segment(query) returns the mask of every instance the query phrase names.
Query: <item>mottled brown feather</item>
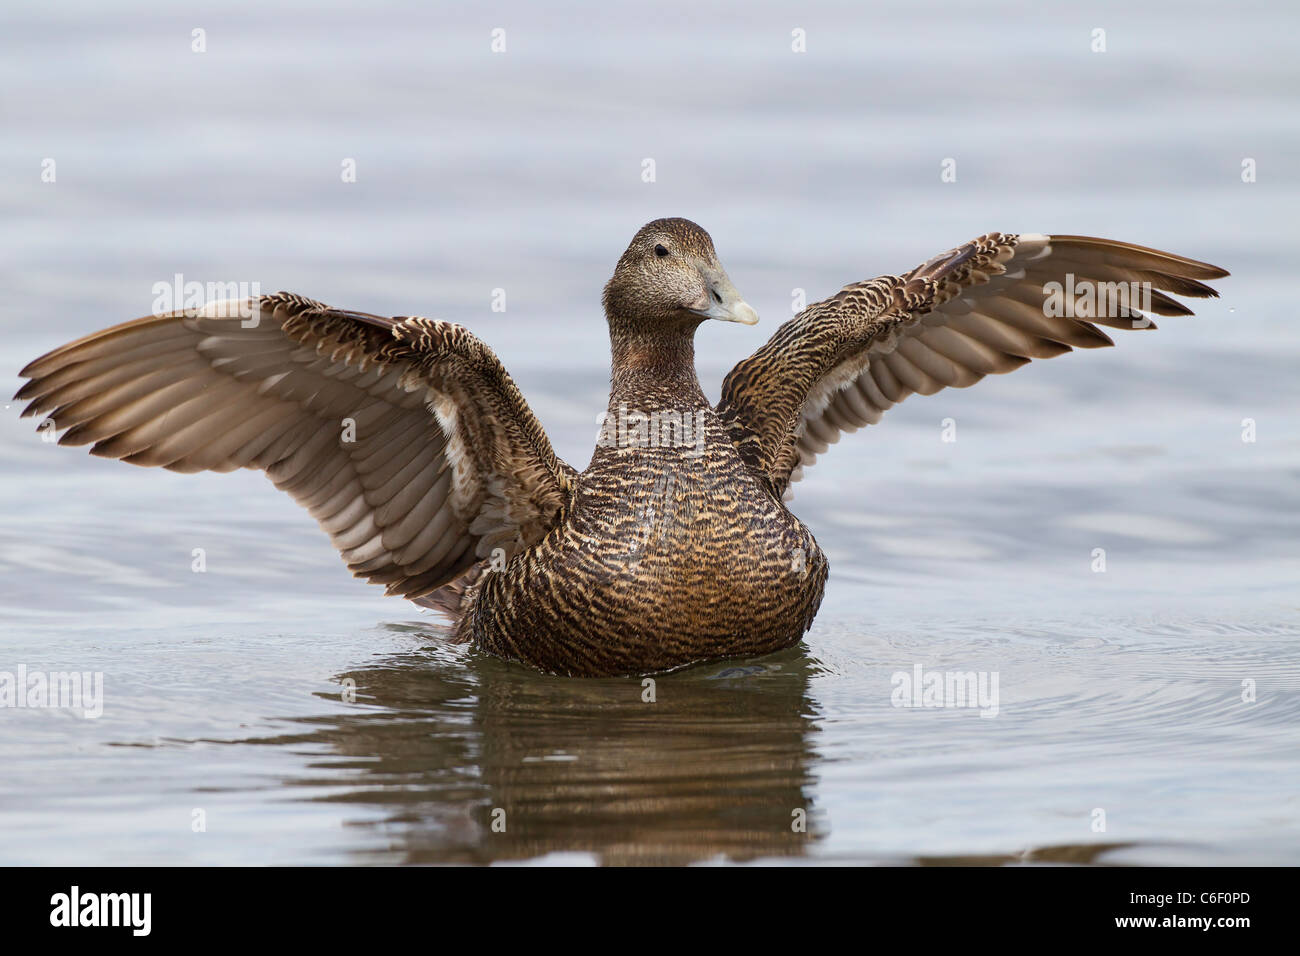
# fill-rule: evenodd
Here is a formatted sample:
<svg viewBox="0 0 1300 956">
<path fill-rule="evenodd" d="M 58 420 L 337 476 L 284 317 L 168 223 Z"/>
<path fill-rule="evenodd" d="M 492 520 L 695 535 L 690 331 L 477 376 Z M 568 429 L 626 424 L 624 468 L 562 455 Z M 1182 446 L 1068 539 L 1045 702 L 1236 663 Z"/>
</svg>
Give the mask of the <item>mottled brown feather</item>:
<svg viewBox="0 0 1300 956">
<path fill-rule="evenodd" d="M 931 394 L 944 387 L 967 387 L 989 374 L 1006 373 L 1032 360 L 1114 343 L 1097 325 L 1120 329 L 1156 327 L 1127 299 L 1107 313 L 1072 315 L 1048 315 L 1046 283 L 1066 283 L 1068 273 L 1075 283 L 1147 283 L 1146 313 L 1188 316 L 1192 311 L 1164 293 L 1196 297 L 1218 296 L 1204 281 L 1229 274 L 1217 266 L 1136 245 L 1088 237 L 990 233 L 939 255 L 901 276 L 886 276 L 849 285 L 830 298 L 810 305 L 780 328 L 755 354 L 739 363 L 725 379 L 719 409 L 750 466 L 766 476 L 783 495 L 839 434 L 878 422 L 886 410 L 914 393 Z"/>
</svg>

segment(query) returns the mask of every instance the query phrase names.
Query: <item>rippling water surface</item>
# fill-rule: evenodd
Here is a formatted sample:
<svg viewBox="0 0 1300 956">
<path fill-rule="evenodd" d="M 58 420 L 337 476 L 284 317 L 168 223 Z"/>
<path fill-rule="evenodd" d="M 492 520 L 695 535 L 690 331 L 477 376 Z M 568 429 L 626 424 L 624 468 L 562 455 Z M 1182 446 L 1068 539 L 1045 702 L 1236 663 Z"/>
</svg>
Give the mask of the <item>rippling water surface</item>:
<svg viewBox="0 0 1300 956">
<path fill-rule="evenodd" d="M 1086 15 L 1043 4 L 878 9 L 764 2 L 725 9 L 661 3 L 661 13 L 505 4 L 484 15 L 456 7 L 293 8 L 74 5 L 4 13 L 0 32 L 3 385 L 11 394 L 24 361 L 81 333 L 151 311 L 156 281 L 246 281 L 373 311 L 429 314 L 466 323 L 500 353 L 569 463 L 586 465 L 606 396 L 608 355 L 598 291 L 634 228 L 657 215 L 688 215 L 711 231 L 730 274 L 765 322 L 702 329 L 697 350 L 706 393 L 789 314 L 794 288 L 816 299 L 848 281 L 908 267 L 988 229 L 1111 235 L 1226 265 L 1223 298 L 1102 352 L 1070 355 L 965 389 L 912 399 L 830 451 L 798 486 L 794 506 L 832 558 L 832 576 L 818 621 L 802 646 L 776 656 L 659 676 L 651 703 L 640 680 L 558 680 L 443 644 L 437 620 L 351 579 L 314 523 L 257 474 L 183 476 L 131 468 L 44 443 L 11 403 L 0 421 L 0 669 L 102 671 L 103 716 L 89 720 L 70 710 L 0 709 L 0 863 L 288 863 L 838 861 L 899 862 L 1294 863 L 1300 861 L 1299 332 L 1291 304 L 1300 146 L 1292 5 L 1091 5 Z M 995 674 L 997 710 L 894 707 L 897 673 Z M 506 28 L 507 53 L 489 53 L 490 29 Z M 807 30 L 808 53 L 791 53 L 793 29 Z M 207 53 L 191 53 L 192 29 L 206 30 Z M 946 158 L 957 160 L 957 183 L 939 182 Z M 356 160 L 357 183 L 340 182 L 343 160 Z M 1096 27 L 1106 29 L 1107 52 L 1089 51 Z M 56 182 L 41 182 L 42 160 L 56 160 Z"/>
</svg>

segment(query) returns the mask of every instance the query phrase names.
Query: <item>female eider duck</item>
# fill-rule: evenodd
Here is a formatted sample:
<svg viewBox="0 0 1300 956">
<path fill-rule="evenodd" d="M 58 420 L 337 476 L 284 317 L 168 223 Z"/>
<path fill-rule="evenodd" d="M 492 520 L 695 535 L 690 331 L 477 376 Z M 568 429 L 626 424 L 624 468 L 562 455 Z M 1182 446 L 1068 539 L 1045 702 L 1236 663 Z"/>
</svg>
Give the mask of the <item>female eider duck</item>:
<svg viewBox="0 0 1300 956">
<path fill-rule="evenodd" d="M 1100 328 L 1152 328 L 1145 314 L 1184 315 L 1191 311 L 1165 294 L 1216 296 L 1202 281 L 1229 274 L 1216 266 L 1136 245 L 1088 237 L 989 233 L 902 274 L 858 282 L 803 310 L 726 377 L 717 407 L 701 392 L 694 365 L 693 334 L 704 319 L 757 322 L 718 261 L 710 236 L 695 223 L 677 218 L 653 221 L 636 232 L 603 292 L 613 357 L 607 425 L 587 469 L 580 474 L 556 456 L 542 427 L 493 351 L 459 324 L 419 317 L 389 317 L 337 309 L 289 292 L 147 317 L 101 331 L 50 352 L 24 368 L 25 415 L 45 414 L 62 433 L 60 444 L 91 445 L 91 454 L 186 472 L 256 468 L 303 505 L 330 535 L 353 573 L 408 599 L 451 613 L 458 637 L 501 657 L 564 675 L 627 675 L 668 670 L 697 662 L 773 652 L 799 642 L 818 609 L 829 566 L 811 533 L 784 505 L 792 482 L 842 433 L 873 423 L 908 395 L 967 385 L 1038 359 L 1114 343 Z"/>
</svg>

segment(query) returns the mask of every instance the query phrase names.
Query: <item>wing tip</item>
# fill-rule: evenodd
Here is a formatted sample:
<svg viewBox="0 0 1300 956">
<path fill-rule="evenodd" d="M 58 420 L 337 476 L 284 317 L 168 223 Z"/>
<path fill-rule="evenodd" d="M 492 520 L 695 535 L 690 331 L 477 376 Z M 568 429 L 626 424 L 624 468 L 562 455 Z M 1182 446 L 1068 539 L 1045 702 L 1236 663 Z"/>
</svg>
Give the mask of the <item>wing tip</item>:
<svg viewBox="0 0 1300 956">
<path fill-rule="evenodd" d="M 1220 279 L 1230 275 L 1229 271 L 1217 265 L 1155 248 L 1127 242 L 1098 237 L 1067 234 L 1054 234 L 1046 238 L 1053 244 L 1090 247 L 1114 253 L 1151 257 L 1160 261 L 1160 265 L 1168 264 L 1178 266 L 1178 271 L 1171 273 L 1181 278 L 1206 279 Z"/>
</svg>

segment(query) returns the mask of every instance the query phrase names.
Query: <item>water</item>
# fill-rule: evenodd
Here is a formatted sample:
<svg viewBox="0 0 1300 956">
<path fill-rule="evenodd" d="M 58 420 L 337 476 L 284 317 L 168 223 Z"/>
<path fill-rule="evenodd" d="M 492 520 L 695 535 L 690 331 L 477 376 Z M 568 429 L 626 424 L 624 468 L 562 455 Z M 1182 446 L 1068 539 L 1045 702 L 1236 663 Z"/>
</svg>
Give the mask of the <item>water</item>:
<svg viewBox="0 0 1300 956">
<path fill-rule="evenodd" d="M 260 863 L 841 861 L 898 862 L 1296 863 L 1300 858 L 1300 704 L 1298 332 L 1290 305 L 1300 146 L 1292 5 L 1091 5 L 1087 16 L 1038 4 L 953 8 L 761 4 L 726 9 L 664 4 L 647 24 L 641 10 L 497 7 L 488 19 L 457 7 L 184 10 L 175 6 L 6 10 L 0 32 L 3 388 L 26 360 L 81 333 L 150 311 L 158 281 L 253 281 L 376 312 L 431 314 L 467 323 L 499 352 L 568 462 L 586 464 L 605 402 L 608 353 L 597 293 L 633 230 L 656 215 L 689 215 L 711 230 L 728 271 L 765 322 L 701 330 L 698 361 L 707 393 L 788 314 L 794 287 L 815 298 L 857 278 L 902 270 L 988 229 L 1106 234 L 1226 265 L 1223 298 L 1108 350 L 1057 358 L 964 390 L 910 400 L 827 454 L 798 487 L 794 504 L 833 562 L 823 610 L 804 644 L 776 657 L 701 667 L 658 678 L 651 703 L 640 680 L 557 680 L 441 643 L 436 619 L 352 579 L 312 521 L 257 474 L 183 476 L 135 469 L 43 443 L 12 403 L 0 418 L 0 669 L 103 671 L 103 716 L 39 709 L 0 709 L 0 863 Z M 998 675 L 998 711 L 893 707 L 894 675 L 915 668 Z M 492 27 L 506 28 L 506 54 L 488 52 Z M 792 29 L 807 30 L 808 53 L 790 52 Z M 957 183 L 939 182 L 943 159 L 957 159 Z M 1092 28 L 1106 29 L 1107 53 L 1090 52 Z M 206 29 L 207 53 L 190 52 L 193 28 Z M 1242 183 L 1242 159 L 1256 160 L 1258 181 Z M 40 182 L 44 158 L 56 160 L 56 183 Z M 940 441 L 943 419 L 956 421 L 957 442 Z M 356 160 L 357 183 L 340 182 L 346 158 Z"/>
</svg>

